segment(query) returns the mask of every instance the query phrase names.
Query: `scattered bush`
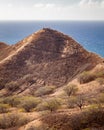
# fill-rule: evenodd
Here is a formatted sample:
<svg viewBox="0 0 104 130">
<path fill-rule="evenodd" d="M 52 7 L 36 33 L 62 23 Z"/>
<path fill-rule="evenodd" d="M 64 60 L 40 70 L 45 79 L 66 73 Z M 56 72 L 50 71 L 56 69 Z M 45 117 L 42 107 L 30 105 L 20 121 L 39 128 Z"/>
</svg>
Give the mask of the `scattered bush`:
<svg viewBox="0 0 104 130">
<path fill-rule="evenodd" d="M 49 99 L 45 101 L 44 101 L 40 104 L 38 105 L 37 110 L 43 111 L 44 110 L 50 110 L 51 112 L 55 111 L 61 106 L 60 102 L 61 101 L 55 98 L 50 98 L 52 99 Z"/>
<path fill-rule="evenodd" d="M 44 124 L 43 126 L 43 124 L 37 127 L 35 126 L 31 126 L 25 130 L 54 130 L 56 129 L 52 129 L 48 127 L 48 126 Z"/>
<path fill-rule="evenodd" d="M 49 94 L 53 92 L 55 88 L 54 86 L 44 86 L 46 87 L 41 87 L 35 92 L 35 96 L 41 96 Z"/>
<path fill-rule="evenodd" d="M 49 124 L 47 125 L 51 128 L 52 127 L 57 129 L 55 130 L 82 130 L 86 129 L 87 130 L 87 128 L 99 128 L 103 126 L 104 126 L 104 110 L 102 109 L 103 110 L 99 109 L 94 109 L 90 110 L 87 110 L 82 112 L 78 114 L 78 112 L 76 115 L 76 113 L 72 115 L 66 114 L 65 113 L 63 114 L 61 113 L 60 115 L 59 113 L 51 114 L 44 116 L 42 120 L 44 122 L 42 123 Z"/>
<path fill-rule="evenodd" d="M 84 101 L 84 96 L 82 95 L 77 95 L 79 96 L 69 98 L 68 101 L 68 107 L 70 108 L 79 107 L 80 109 L 81 110 L 84 105 L 85 99 Z"/>
<path fill-rule="evenodd" d="M 101 85 L 103 85 L 104 83 L 104 78 L 97 78 L 96 81 Z"/>
<path fill-rule="evenodd" d="M 59 114 L 60 113 L 53 113 L 55 114 L 51 113 L 53 114 L 49 114 L 43 117 L 42 122 L 43 120 L 43 123 L 47 124 L 49 126 L 50 130 L 72 130 L 71 127 L 70 120 L 70 116 L 67 114 L 63 113 Z"/>
<path fill-rule="evenodd" d="M 98 103 L 98 99 L 96 98 L 88 98 L 87 100 L 88 104 L 92 104 L 90 105 L 97 104 Z"/>
<path fill-rule="evenodd" d="M 1 77 L 0 80 L 0 90 L 4 88 L 6 83 Z"/>
<path fill-rule="evenodd" d="M 12 127 L 16 127 L 17 125 L 17 127 L 27 124 L 30 120 L 29 119 L 25 117 L 20 115 L 21 114 L 15 113 L 9 113 L 11 114 L 7 114 L 0 117 L 0 128 L 3 129 L 9 128 Z"/>
<path fill-rule="evenodd" d="M 91 126 L 95 126 L 93 125 L 98 126 L 96 125 L 103 126 L 104 124 L 104 110 L 99 109 L 95 108 L 97 109 L 93 109 L 88 112 L 89 113 L 85 115 L 87 115 L 87 121 L 90 127 Z"/>
<path fill-rule="evenodd" d="M 0 104 L 0 113 L 5 113 L 9 111 L 9 105 L 7 104 Z"/>
<path fill-rule="evenodd" d="M 76 97 L 72 96 L 74 97 L 70 97 L 67 102 L 68 109 L 69 108 L 75 108 L 76 106 Z"/>
<path fill-rule="evenodd" d="M 64 90 L 67 95 L 70 96 L 75 94 L 78 90 L 78 89 L 77 85 L 72 84 L 68 84 L 70 85 L 66 86 Z"/>
<path fill-rule="evenodd" d="M 88 109 L 89 111 L 95 109 L 101 109 L 101 108 L 100 104 L 90 104 L 92 105 L 88 106 Z"/>
<path fill-rule="evenodd" d="M 31 96 L 21 96 L 23 97 L 17 96 L 11 96 L 4 98 L 1 102 L 5 104 L 8 104 L 12 107 L 17 107 L 22 108 L 27 112 L 29 112 L 34 108 L 41 102 L 40 98 L 36 98 Z"/>
<path fill-rule="evenodd" d="M 84 105 L 85 101 L 85 97 L 82 95 L 80 95 L 76 97 L 76 104 L 81 110 Z"/>
<path fill-rule="evenodd" d="M 11 92 L 12 91 L 13 92 L 19 89 L 19 86 L 18 82 L 14 81 L 10 81 L 12 82 L 7 83 L 5 86 L 6 89 Z"/>
<path fill-rule="evenodd" d="M 36 82 L 33 78 L 35 77 L 31 74 L 28 74 L 24 76 L 21 80 L 23 83 L 26 82 L 27 82 L 31 85 L 35 83 Z"/>
<path fill-rule="evenodd" d="M 20 104 L 21 99 L 18 97 L 14 96 L 10 96 L 5 98 L 4 98 L 2 102 L 6 104 L 8 104 L 12 107 L 17 107 L 18 105 L 19 104 Z"/>
<path fill-rule="evenodd" d="M 104 105 L 104 93 L 101 93 L 98 98 L 98 102 Z"/>
<path fill-rule="evenodd" d="M 40 103 L 40 99 L 39 98 L 31 97 L 23 97 L 21 102 L 20 107 L 21 107 L 27 112 L 29 112 L 34 108 Z"/>
<path fill-rule="evenodd" d="M 78 78 L 78 79 L 81 85 L 82 84 L 87 83 L 93 81 L 96 77 L 97 76 L 93 73 L 87 72 L 86 71 L 81 74 L 80 75 Z"/>
<path fill-rule="evenodd" d="M 100 72 L 94 72 L 96 73 L 96 77 L 99 78 L 104 78 L 104 69 L 102 70 L 98 71 Z"/>
<path fill-rule="evenodd" d="M 92 72 L 86 71 L 85 71 L 81 74 L 80 75 L 78 79 L 81 84 L 90 82 L 96 79 L 100 82 L 98 83 L 104 83 L 103 78 L 104 80 L 104 69 L 103 71 L 99 70 L 99 71 L 91 73 Z"/>
</svg>

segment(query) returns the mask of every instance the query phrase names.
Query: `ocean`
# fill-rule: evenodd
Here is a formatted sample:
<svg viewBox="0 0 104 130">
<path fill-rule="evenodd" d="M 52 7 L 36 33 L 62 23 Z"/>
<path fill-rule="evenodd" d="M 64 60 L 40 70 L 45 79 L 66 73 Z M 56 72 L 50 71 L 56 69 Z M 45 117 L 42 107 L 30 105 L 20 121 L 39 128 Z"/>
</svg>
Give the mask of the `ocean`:
<svg viewBox="0 0 104 130">
<path fill-rule="evenodd" d="M 0 41 L 4 42 L 8 44 L 14 44 L 21 40 L 27 36 L 41 29 L 47 27 L 45 28 L 50 28 L 55 29 L 64 33 L 72 37 L 78 42 L 86 49 L 89 51 L 95 52 L 103 57 L 104 57 L 104 21 L 1 21 L 0 24 Z"/>
</svg>

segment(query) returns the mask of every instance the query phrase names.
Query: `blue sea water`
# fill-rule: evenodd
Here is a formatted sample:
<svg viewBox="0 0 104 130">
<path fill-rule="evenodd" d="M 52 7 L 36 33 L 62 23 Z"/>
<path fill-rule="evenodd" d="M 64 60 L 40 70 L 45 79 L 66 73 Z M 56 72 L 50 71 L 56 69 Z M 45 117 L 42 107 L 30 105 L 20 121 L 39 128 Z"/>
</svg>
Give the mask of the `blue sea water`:
<svg viewBox="0 0 104 130">
<path fill-rule="evenodd" d="M 3 21 L 1 22 L 0 23 L 0 41 L 4 42 L 8 44 L 14 44 L 21 40 L 27 36 L 38 30 L 39 30 L 45 27 L 52 28 L 62 32 L 66 34 L 67 34 L 72 37 L 83 46 L 88 50 L 93 52 L 97 53 L 103 57 L 104 57 L 104 21 Z"/>
</svg>

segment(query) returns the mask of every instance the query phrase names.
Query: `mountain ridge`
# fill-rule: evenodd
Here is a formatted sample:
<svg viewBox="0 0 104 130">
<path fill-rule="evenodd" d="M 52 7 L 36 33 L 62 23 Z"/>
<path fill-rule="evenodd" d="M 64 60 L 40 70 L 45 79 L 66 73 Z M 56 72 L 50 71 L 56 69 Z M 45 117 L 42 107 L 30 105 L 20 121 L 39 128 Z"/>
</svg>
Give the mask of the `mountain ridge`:
<svg viewBox="0 0 104 130">
<path fill-rule="evenodd" d="M 1 77 L 0 78 L 5 82 L 17 81 L 25 76 L 29 74 L 32 75 L 33 85 L 36 86 L 50 85 L 61 86 L 65 84 L 71 80 L 74 77 L 81 72 L 87 69 L 90 69 L 97 65 L 98 63 L 102 62 L 102 58 L 101 58 L 97 55 L 89 52 L 85 50 L 82 46 L 70 37 L 69 36 L 59 32 L 58 31 L 47 28 L 43 28 L 43 29 L 38 31 L 27 37 L 22 40 L 14 45 L 8 47 L 9 52 L 7 56 L 4 51 L 4 54 L 1 59 L 0 64 L 0 73 Z M 30 85 L 29 87 L 35 88 L 37 88 Z M 6 87 L 1 87 L 4 88 Z"/>
</svg>

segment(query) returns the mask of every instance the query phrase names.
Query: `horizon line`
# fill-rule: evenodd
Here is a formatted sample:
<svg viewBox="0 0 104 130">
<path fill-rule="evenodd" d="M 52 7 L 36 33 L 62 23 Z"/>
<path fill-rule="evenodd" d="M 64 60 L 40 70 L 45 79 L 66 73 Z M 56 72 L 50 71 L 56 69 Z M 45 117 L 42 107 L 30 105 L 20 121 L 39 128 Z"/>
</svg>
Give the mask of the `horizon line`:
<svg viewBox="0 0 104 130">
<path fill-rule="evenodd" d="M 25 21 L 29 22 L 27 21 L 35 21 L 33 22 L 37 21 L 35 22 L 40 21 L 68 21 L 68 22 L 72 21 L 104 21 L 104 19 L 98 20 L 93 19 L 95 20 L 86 19 L 88 20 L 81 19 L 81 20 L 80 19 L 76 20 L 72 19 L 74 20 L 66 20 L 68 19 L 64 20 L 63 19 L 61 20 L 62 19 L 56 20 L 49 20 L 45 19 L 47 20 L 0 20 L 0 22 L 7 22 L 11 21 L 9 22 L 15 21 L 19 21 L 17 22 L 21 21 L 19 22 Z"/>
</svg>

